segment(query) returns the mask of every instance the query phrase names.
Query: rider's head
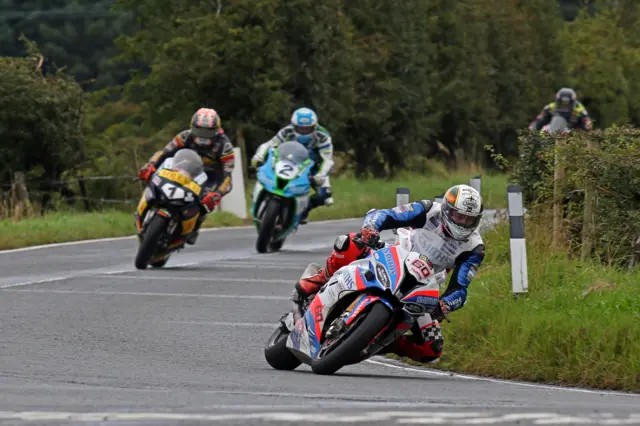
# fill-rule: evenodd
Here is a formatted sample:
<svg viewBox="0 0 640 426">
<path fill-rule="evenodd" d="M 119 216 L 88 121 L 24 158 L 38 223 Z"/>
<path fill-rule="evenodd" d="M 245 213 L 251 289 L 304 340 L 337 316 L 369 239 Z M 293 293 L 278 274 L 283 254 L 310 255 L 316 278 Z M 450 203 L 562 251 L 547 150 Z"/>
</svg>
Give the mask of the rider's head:
<svg viewBox="0 0 640 426">
<path fill-rule="evenodd" d="M 562 88 L 556 93 L 555 100 L 556 106 L 558 111 L 561 112 L 568 113 L 572 112 L 577 100 L 577 96 L 575 91 L 570 88 Z"/>
<path fill-rule="evenodd" d="M 191 132 L 195 138 L 195 143 L 199 145 L 209 145 L 216 134 L 218 134 L 220 129 L 221 123 L 220 119 L 217 113 L 214 109 L 206 108 L 201 108 L 192 116 L 191 123 Z"/>
<path fill-rule="evenodd" d="M 443 228 L 446 236 L 458 240 L 466 240 L 478 227 L 483 214 L 483 201 L 478 191 L 470 186 L 462 184 L 451 187 L 445 193 L 441 210 Z"/>
<path fill-rule="evenodd" d="M 316 113 L 308 108 L 302 108 L 295 110 L 291 118 L 291 125 L 293 126 L 297 141 L 305 145 L 312 141 L 316 131 L 318 122 Z"/>
</svg>

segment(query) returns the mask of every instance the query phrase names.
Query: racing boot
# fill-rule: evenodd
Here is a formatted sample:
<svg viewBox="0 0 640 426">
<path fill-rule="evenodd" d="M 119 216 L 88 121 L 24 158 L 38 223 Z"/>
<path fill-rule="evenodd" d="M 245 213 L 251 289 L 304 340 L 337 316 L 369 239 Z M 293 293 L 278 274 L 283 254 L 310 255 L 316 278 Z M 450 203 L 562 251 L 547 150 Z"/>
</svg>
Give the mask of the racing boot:
<svg viewBox="0 0 640 426">
<path fill-rule="evenodd" d="M 186 244 L 194 245 L 196 241 L 199 234 L 199 229 L 202 224 L 206 218 L 206 214 L 202 213 L 198 218 L 195 225 L 193 230 L 185 239 Z"/>
<path fill-rule="evenodd" d="M 341 268 L 360 258 L 368 252 L 367 247 L 352 240 L 358 234 L 354 233 L 346 235 L 340 235 L 336 240 L 334 244 L 333 251 L 327 259 L 323 268 L 321 268 L 316 264 L 309 264 L 299 281 L 295 285 L 295 292 L 299 295 L 299 299 L 303 300 L 316 293 L 325 285 L 336 271 Z"/>
</svg>

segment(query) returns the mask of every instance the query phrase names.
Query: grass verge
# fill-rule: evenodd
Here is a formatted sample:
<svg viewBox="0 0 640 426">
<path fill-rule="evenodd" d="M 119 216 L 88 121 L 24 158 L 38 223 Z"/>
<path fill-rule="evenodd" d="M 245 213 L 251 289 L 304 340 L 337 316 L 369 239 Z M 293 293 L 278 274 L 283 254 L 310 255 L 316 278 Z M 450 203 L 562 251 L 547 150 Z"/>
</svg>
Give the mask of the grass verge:
<svg viewBox="0 0 640 426">
<path fill-rule="evenodd" d="M 599 265 L 581 263 L 567 258 L 566 254 L 549 252 L 551 231 L 544 225 L 527 223 L 529 294 L 515 299 L 511 293 L 511 275 L 509 257 L 508 224 L 503 224 L 486 234 L 487 258 L 470 287 L 466 307 L 449 315 L 452 322 L 443 324 L 445 348 L 442 358 L 435 368 L 500 378 L 605 389 L 640 391 L 640 286 L 640 272 L 627 272 Z"/>
<path fill-rule="evenodd" d="M 45 244 L 101 238 L 126 236 L 135 234 L 133 212 L 136 206 L 132 206 L 130 211 L 108 211 L 92 213 L 61 212 L 48 214 L 43 217 L 34 217 L 15 222 L 9 219 L 0 221 L 0 250 Z M 395 188 L 400 187 L 408 187 L 411 191 L 411 199 L 432 199 L 455 183 L 467 183 L 472 175 L 464 174 L 447 176 L 419 176 L 413 175 L 395 180 L 375 180 L 359 181 L 352 178 L 338 178 L 332 181 L 334 205 L 319 208 L 311 212 L 309 221 L 361 217 L 371 208 L 383 208 L 395 206 Z M 504 207 L 506 203 L 506 177 L 499 175 L 483 176 L 482 191 L 488 207 Z M 231 214 L 221 212 L 211 214 L 203 226 L 208 227 L 236 226 L 251 223 Z M 246 189 L 248 212 L 254 183 L 250 182 Z"/>
</svg>

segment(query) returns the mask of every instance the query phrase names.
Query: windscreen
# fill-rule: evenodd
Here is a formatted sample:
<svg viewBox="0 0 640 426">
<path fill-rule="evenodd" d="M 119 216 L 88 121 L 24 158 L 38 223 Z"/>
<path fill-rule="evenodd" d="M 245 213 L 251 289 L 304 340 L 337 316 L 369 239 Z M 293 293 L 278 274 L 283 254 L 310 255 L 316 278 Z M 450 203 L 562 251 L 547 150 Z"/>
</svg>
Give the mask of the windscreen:
<svg viewBox="0 0 640 426">
<path fill-rule="evenodd" d="M 190 178 L 194 179 L 199 175 L 204 172 L 204 168 L 203 163 L 199 155 L 195 151 L 187 149 L 182 149 L 174 156 L 173 160 L 172 169 L 179 170 L 188 174 Z"/>
<path fill-rule="evenodd" d="M 296 164 L 300 164 L 309 158 L 309 154 L 307 149 L 303 145 L 298 142 L 286 142 L 281 144 L 278 148 L 279 158 L 288 160 L 293 162 Z"/>
</svg>

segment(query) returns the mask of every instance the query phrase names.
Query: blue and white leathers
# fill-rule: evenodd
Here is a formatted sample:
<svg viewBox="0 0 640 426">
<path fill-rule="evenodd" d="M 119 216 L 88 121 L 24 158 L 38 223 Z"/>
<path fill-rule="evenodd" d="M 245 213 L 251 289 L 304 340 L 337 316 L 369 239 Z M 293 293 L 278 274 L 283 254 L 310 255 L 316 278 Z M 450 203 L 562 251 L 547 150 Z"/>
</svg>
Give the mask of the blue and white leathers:
<svg viewBox="0 0 640 426">
<path fill-rule="evenodd" d="M 363 226 L 371 225 L 379 231 L 387 229 L 410 227 L 416 231 L 411 238 L 416 251 L 425 254 L 434 265 L 434 270 L 436 274 L 454 269 L 447 289 L 442 297 L 450 311 L 457 310 L 465 304 L 469 285 L 476 273 L 484 258 L 484 244 L 482 238 L 476 229 L 466 240 L 456 240 L 447 236 L 444 232 L 441 220 L 441 203 L 426 201 L 421 201 L 403 205 L 391 209 L 371 210 L 365 217 Z"/>
</svg>

